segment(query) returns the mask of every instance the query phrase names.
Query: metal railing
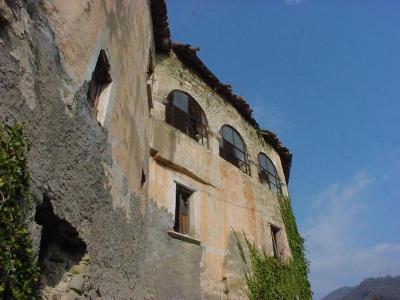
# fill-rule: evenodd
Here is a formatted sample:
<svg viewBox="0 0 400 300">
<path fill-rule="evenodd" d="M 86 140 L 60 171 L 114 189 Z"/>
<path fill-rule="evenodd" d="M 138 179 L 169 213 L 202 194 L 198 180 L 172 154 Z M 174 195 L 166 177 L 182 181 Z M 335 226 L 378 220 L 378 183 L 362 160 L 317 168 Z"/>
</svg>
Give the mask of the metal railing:
<svg viewBox="0 0 400 300">
<path fill-rule="evenodd" d="M 172 106 L 167 113 L 169 116 L 166 121 L 174 127 L 187 135 L 191 138 L 195 140 L 200 144 L 208 146 L 208 140 L 207 127 L 202 121 L 187 113 L 172 104 L 168 104 Z"/>
<path fill-rule="evenodd" d="M 236 166 L 240 169 L 247 174 L 251 176 L 251 172 L 248 158 L 246 152 L 240 149 L 226 140 L 224 139 L 223 138 L 222 145 L 220 145 L 220 156 L 223 157 L 223 158 Z M 239 157 L 243 157 L 243 159 L 241 158 Z"/>
<path fill-rule="evenodd" d="M 281 192 L 281 186 L 280 179 L 277 177 L 272 173 L 265 169 L 261 166 L 259 166 L 259 177 L 262 184 L 268 185 L 269 188 L 276 193 Z M 271 176 L 272 178 L 274 180 L 271 180 Z"/>
</svg>

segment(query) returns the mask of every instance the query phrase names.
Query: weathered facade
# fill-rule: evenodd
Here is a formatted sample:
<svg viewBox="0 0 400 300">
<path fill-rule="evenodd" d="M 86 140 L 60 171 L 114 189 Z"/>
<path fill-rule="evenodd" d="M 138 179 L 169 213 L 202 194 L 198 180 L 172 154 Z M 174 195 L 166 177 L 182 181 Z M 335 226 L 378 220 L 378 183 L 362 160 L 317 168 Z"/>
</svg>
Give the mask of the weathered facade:
<svg viewBox="0 0 400 300">
<path fill-rule="evenodd" d="M 42 284 L 45 288 L 44 295 L 76 295 L 68 288 L 73 278 L 80 286 L 78 290 L 88 296 L 120 299 L 143 298 L 138 272 L 142 236 L 141 195 L 146 186 L 141 184 L 142 173 L 148 178 L 149 143 L 148 138 L 149 119 L 147 75 L 155 56 L 150 3 L 144 0 L 128 1 L 2 1 L 0 3 L 0 120 L 9 124 L 24 123 L 30 147 L 28 154 L 29 168 L 38 206 L 32 216 L 31 227 L 43 274 Z M 105 53 L 109 66 L 108 74 L 112 80 L 103 89 L 96 109 L 88 100 L 90 84 L 102 49 Z"/>
<path fill-rule="evenodd" d="M 278 151 L 265 141 L 261 133 L 241 115 L 238 110 L 199 76 L 193 68 L 188 68 L 178 56 L 179 51 L 174 46 L 170 53 L 157 55 L 155 79 L 154 108 L 152 114 L 150 132 L 150 144 L 151 150 L 149 192 L 150 205 L 165 209 L 165 213 L 160 217 L 163 221 L 151 226 L 153 232 L 158 225 L 165 238 L 154 235 L 145 235 L 150 241 L 147 246 L 154 245 L 150 252 L 154 252 L 146 263 L 149 267 L 162 264 L 166 267 L 165 272 L 146 273 L 153 278 L 159 276 L 154 283 L 162 294 L 170 292 L 172 298 L 194 290 L 187 291 L 187 284 L 182 284 L 180 291 L 180 283 L 191 281 L 189 286 L 199 288 L 198 299 L 202 295 L 208 299 L 219 299 L 225 297 L 232 299 L 242 299 L 246 297 L 245 286 L 241 262 L 233 232 L 245 232 L 248 237 L 273 256 L 273 249 L 271 231 L 271 225 L 282 230 L 281 243 L 282 260 L 291 256 L 286 238 L 276 195 L 269 187 L 259 181 L 258 153 L 264 153 L 272 160 L 282 181 L 282 192 L 287 193 L 285 176 Z M 170 93 L 177 90 L 187 93 L 200 105 L 206 116 L 208 143 L 202 144 L 166 122 L 166 108 L 170 99 Z M 222 138 L 220 132 L 223 125 L 229 125 L 238 131 L 246 146 L 249 158 L 250 175 L 220 156 L 220 146 Z M 160 240 L 172 239 L 165 234 L 173 229 L 176 216 L 176 193 L 179 186 L 185 187 L 192 192 L 189 201 L 189 217 L 190 229 L 187 235 L 193 238 L 192 245 L 187 245 L 188 240 L 170 232 L 171 237 L 184 240 L 159 243 Z M 192 270 L 198 265 L 197 273 L 188 277 L 182 270 Z M 173 256 L 168 254 L 173 248 Z"/>
<path fill-rule="evenodd" d="M 9 124 L 24 123 L 30 147 L 28 160 L 37 207 L 32 211 L 30 226 L 42 274 L 43 298 L 76 299 L 80 297 L 111 299 L 242 299 L 246 297 L 244 276 L 234 234 L 243 232 L 260 247 L 284 260 L 291 256 L 276 196 L 277 188 L 286 194 L 292 155 L 271 132 L 260 130 L 247 103 L 240 97 L 233 94 L 230 86 L 222 84 L 197 57 L 196 50 L 189 45 L 171 44 L 165 2 L 160 0 L 112 1 L 0 1 L 0 121 Z M 174 99 L 174 91 L 192 103 L 203 122 L 184 114 L 184 120 L 177 118 L 179 108 Z M 260 152 L 268 158 L 267 170 L 273 163 L 277 185 L 272 185 L 267 171 L 261 174 Z M 225 126 L 241 139 L 231 145 L 221 129 Z M 176 111 L 174 121 L 170 119 L 171 110 Z"/>
</svg>

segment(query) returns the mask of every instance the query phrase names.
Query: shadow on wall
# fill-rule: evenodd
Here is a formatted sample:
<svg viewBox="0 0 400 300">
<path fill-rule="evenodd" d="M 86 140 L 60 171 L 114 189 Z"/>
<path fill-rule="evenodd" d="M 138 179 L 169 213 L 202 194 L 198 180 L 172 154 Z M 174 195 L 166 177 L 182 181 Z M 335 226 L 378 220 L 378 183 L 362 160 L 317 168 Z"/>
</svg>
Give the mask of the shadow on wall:
<svg viewBox="0 0 400 300">
<path fill-rule="evenodd" d="M 203 247 L 170 237 L 167 232 L 173 228 L 174 224 L 174 216 L 164 208 L 159 208 L 154 201 L 148 199 L 146 210 L 144 235 L 145 239 L 141 273 L 145 285 L 152 293 L 155 299 L 202 299 L 202 294 L 200 278 L 201 272 L 200 265 L 203 251 Z"/>
</svg>

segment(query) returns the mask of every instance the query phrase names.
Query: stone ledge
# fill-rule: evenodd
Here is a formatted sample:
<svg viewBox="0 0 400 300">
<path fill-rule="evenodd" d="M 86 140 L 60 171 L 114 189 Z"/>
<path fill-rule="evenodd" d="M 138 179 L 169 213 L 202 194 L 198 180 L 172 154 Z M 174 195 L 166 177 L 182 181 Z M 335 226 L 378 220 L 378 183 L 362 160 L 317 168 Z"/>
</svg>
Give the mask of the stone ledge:
<svg viewBox="0 0 400 300">
<path fill-rule="evenodd" d="M 211 186 L 215 188 L 215 185 L 211 184 L 207 179 L 197 176 L 197 175 L 187 168 L 177 164 L 164 157 L 156 150 L 151 147 L 150 150 L 150 154 L 154 159 L 157 162 L 163 165 L 180 172 L 204 184 Z"/>
<path fill-rule="evenodd" d="M 167 232 L 170 237 L 184 241 L 190 243 L 198 245 L 202 244 L 200 243 L 202 242 L 198 239 L 191 237 L 190 236 L 179 233 L 172 230 L 170 230 Z"/>
</svg>

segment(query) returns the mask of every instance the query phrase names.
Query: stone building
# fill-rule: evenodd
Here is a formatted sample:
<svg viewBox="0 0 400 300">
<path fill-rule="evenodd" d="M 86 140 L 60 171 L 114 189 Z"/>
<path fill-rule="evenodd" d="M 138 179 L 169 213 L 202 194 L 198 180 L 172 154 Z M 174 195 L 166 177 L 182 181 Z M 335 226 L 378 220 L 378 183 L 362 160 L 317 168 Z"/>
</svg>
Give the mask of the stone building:
<svg viewBox="0 0 400 300">
<path fill-rule="evenodd" d="M 24 123 L 30 147 L 28 159 L 36 205 L 29 223 L 42 275 L 43 297 L 55 299 L 101 298 L 106 299 L 242 299 L 246 297 L 245 281 L 234 232 L 244 232 L 259 247 L 285 261 L 291 256 L 276 196 L 278 192 L 287 193 L 292 155 L 272 132 L 260 129 L 244 99 L 232 93 L 232 87 L 221 83 L 196 55 L 197 49 L 190 46 L 171 42 L 165 0 L 120 0 L 42 1 L 0 0 L 0 121 L 9 124 Z"/>
<path fill-rule="evenodd" d="M 150 278 L 157 278 L 154 288 L 171 300 L 183 294 L 187 299 L 198 288 L 198 298 L 219 299 L 222 295 L 231 299 L 242 299 L 246 297 L 242 266 L 233 232 L 245 232 L 250 239 L 269 253 L 285 259 L 291 257 L 276 195 L 280 191 L 287 194 L 287 182 L 290 169 L 291 155 L 270 132 L 259 130 L 256 121 L 252 118 L 250 109 L 243 99 L 233 94 L 230 87 L 220 83 L 196 55 L 196 49 L 188 45 L 171 43 L 171 50 L 157 53 L 152 115 L 150 122 L 150 147 L 149 190 L 148 194 L 150 215 L 161 208 L 166 211 L 149 221 L 146 245 L 149 254 L 145 259 L 145 266 L 164 265 L 165 268 L 144 272 Z M 187 273 L 193 274 L 189 279 Z M 170 278 L 166 283 L 164 278 Z"/>
</svg>

